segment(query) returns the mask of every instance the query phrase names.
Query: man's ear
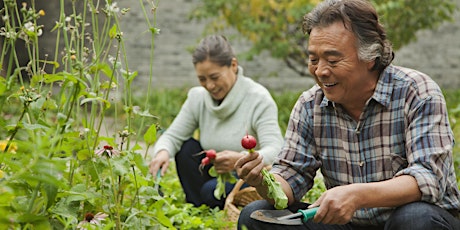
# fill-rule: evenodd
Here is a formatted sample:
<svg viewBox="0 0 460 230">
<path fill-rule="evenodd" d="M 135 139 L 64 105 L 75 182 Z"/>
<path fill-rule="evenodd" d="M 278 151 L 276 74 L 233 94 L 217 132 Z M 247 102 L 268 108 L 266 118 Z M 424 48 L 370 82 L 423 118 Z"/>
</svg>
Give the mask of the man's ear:
<svg viewBox="0 0 460 230">
<path fill-rule="evenodd" d="M 367 67 L 368 71 L 373 71 L 378 69 L 377 63 L 375 58 L 374 60 L 373 60 L 369 62 L 368 61 Z"/>
</svg>

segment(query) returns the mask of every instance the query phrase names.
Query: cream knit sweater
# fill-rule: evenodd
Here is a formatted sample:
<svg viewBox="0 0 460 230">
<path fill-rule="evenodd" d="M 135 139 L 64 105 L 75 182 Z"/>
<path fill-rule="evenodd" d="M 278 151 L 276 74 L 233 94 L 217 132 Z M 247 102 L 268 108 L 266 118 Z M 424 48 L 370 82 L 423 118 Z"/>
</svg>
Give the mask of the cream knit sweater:
<svg viewBox="0 0 460 230">
<path fill-rule="evenodd" d="M 197 128 L 199 131 L 199 140 L 203 149 L 214 149 L 218 152 L 225 150 L 230 150 L 240 152 L 245 150 L 241 147 L 241 139 L 247 133 L 254 136 L 258 142 L 256 149 L 264 158 L 264 164 L 271 165 L 282 146 L 283 140 L 278 122 L 278 112 L 276 104 L 267 89 L 255 82 L 251 79 L 243 76 L 243 69 L 239 67 L 237 79 L 234 85 L 220 105 L 215 102 L 205 88 L 199 86 L 191 88 L 188 93 L 188 96 L 179 113 L 170 126 L 160 137 L 155 144 L 153 152 L 154 154 L 163 149 L 167 150 L 172 158 L 178 152 L 183 142 L 191 137 Z"/>
</svg>

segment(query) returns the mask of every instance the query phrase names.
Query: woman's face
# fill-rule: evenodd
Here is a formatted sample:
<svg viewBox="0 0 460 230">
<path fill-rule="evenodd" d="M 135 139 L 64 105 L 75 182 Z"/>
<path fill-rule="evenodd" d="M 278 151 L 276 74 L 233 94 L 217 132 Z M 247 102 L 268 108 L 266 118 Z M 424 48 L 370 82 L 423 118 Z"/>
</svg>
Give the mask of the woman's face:
<svg viewBox="0 0 460 230">
<path fill-rule="evenodd" d="M 213 99 L 220 101 L 224 99 L 235 83 L 237 78 L 237 73 L 236 75 L 238 65 L 236 59 L 233 59 L 231 66 L 221 66 L 215 63 L 208 60 L 195 64 L 195 70 L 197 74 L 198 79 L 201 85 L 209 92 Z"/>
</svg>

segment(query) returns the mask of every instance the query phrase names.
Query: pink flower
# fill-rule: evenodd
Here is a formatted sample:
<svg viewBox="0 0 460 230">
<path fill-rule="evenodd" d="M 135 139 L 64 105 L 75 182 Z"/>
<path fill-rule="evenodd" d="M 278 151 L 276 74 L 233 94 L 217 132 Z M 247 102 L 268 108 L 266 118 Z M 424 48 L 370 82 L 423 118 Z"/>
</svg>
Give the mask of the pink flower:
<svg viewBox="0 0 460 230">
<path fill-rule="evenodd" d="M 88 225 L 100 225 L 103 220 L 108 217 L 108 214 L 102 213 L 103 212 L 99 212 L 95 215 L 92 213 L 86 213 L 84 217 L 84 220 L 80 221 L 78 225 L 77 224 L 77 229 L 87 230 L 86 229 L 86 227 L 91 227 Z"/>
<path fill-rule="evenodd" d="M 113 149 L 113 147 L 109 145 L 105 145 L 103 148 L 95 152 L 96 155 L 101 156 L 105 156 L 109 157 L 118 156 L 120 154 L 118 150 Z"/>
</svg>

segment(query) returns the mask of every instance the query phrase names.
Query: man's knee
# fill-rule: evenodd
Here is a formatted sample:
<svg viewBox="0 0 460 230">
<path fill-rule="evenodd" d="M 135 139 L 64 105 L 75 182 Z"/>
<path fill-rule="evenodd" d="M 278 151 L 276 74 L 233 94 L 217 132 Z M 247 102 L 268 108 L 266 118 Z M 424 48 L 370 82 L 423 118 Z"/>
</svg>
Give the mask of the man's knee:
<svg viewBox="0 0 460 230">
<path fill-rule="evenodd" d="M 450 224 L 444 220 L 443 214 L 444 210 L 432 204 L 427 203 L 423 202 L 413 202 L 400 207 L 396 209 L 389 219 L 386 224 L 385 229 L 406 229 L 450 229 Z"/>
<path fill-rule="evenodd" d="M 241 210 L 238 221 L 238 229 L 242 229 L 243 226 L 250 226 L 254 225 L 252 223 L 256 220 L 251 219 L 250 216 L 252 212 L 256 210 L 267 209 L 273 209 L 273 205 L 271 205 L 265 200 L 258 200 L 253 202 L 252 202 L 247 205 Z"/>
</svg>

